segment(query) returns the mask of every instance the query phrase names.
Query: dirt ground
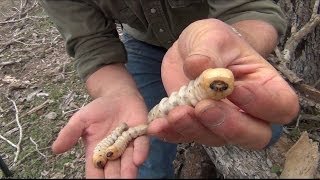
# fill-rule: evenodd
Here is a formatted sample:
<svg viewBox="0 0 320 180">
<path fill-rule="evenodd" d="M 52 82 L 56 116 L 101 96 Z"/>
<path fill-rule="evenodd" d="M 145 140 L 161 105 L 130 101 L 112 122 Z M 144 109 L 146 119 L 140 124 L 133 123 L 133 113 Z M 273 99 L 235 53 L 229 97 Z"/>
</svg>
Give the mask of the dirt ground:
<svg viewBox="0 0 320 180">
<path fill-rule="evenodd" d="M 73 60 L 66 53 L 63 40 L 56 29 L 36 1 L 25 1 L 29 4 L 22 4 L 17 0 L 1 0 L 0 5 L 0 102 L 0 149 L 0 155 L 13 173 L 13 178 L 84 178 L 84 147 L 81 141 L 71 150 L 63 154 L 55 155 L 51 152 L 51 145 L 60 130 L 66 123 L 73 113 L 90 101 L 83 84 L 78 77 L 73 66 Z M 178 149 L 177 158 L 174 162 L 177 178 L 210 178 L 217 177 L 214 170 L 214 166 L 202 146 L 194 144 L 181 144 Z M 17 146 L 20 146 L 18 157 L 16 156 Z M 5 176 L 0 171 L 0 178 Z"/>
</svg>

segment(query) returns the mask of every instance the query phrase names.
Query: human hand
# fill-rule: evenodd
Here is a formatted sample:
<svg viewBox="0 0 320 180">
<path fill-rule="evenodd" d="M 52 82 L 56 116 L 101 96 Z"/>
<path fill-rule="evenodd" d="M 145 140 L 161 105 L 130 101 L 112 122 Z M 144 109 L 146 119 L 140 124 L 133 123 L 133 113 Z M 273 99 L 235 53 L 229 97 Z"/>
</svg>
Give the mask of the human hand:
<svg viewBox="0 0 320 180">
<path fill-rule="evenodd" d="M 150 125 L 148 130 L 149 134 L 157 135 L 171 142 L 189 142 L 193 141 L 202 144 L 214 146 L 219 146 L 227 144 L 232 144 L 247 148 L 259 149 L 264 148 L 269 142 L 272 135 L 270 123 L 287 124 L 297 115 L 299 109 L 299 105 L 297 96 L 293 90 L 288 84 L 271 65 L 242 38 L 233 31 L 230 26 L 218 20 L 212 19 L 207 19 L 193 23 L 184 30 L 178 39 L 168 51 L 164 58 L 162 66 L 162 79 L 168 94 L 176 91 L 190 80 L 195 78 L 203 71 L 208 68 L 224 67 L 229 69 L 234 73 L 235 79 L 235 87 L 233 93 L 225 100 L 220 101 L 206 100 L 199 102 L 195 108 L 188 106 L 183 106 L 177 107 L 170 111 L 167 118 L 160 118 L 153 121 Z"/>
<path fill-rule="evenodd" d="M 96 168 L 93 163 L 93 155 L 94 149 L 99 142 L 104 138 L 122 122 L 126 122 L 129 126 L 133 126 L 144 123 L 146 120 L 146 109 L 141 97 L 134 95 L 125 95 L 117 96 L 115 93 L 113 96 L 105 97 L 101 97 L 96 99 L 81 109 L 75 114 L 71 118 L 65 127 L 60 132 L 58 137 L 52 147 L 54 153 L 62 153 L 72 148 L 81 136 L 85 144 L 86 170 L 86 178 L 136 178 L 138 166 L 143 163 L 147 156 L 149 146 L 147 137 L 143 136 L 137 138 L 127 148 L 121 158 L 113 161 L 108 161 L 104 169 Z"/>
</svg>

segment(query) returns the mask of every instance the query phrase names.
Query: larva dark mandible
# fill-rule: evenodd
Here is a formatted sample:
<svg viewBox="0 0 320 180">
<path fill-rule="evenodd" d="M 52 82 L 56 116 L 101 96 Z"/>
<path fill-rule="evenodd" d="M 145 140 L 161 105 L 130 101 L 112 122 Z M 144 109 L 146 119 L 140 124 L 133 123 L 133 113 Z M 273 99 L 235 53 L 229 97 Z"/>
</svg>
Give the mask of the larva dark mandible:
<svg viewBox="0 0 320 180">
<path fill-rule="evenodd" d="M 230 70 L 223 68 L 216 68 L 214 69 L 208 69 L 203 72 L 199 77 L 194 80 L 190 81 L 187 85 L 183 86 L 176 92 L 174 92 L 168 97 L 163 98 L 157 105 L 152 108 L 148 114 L 148 123 L 147 125 L 141 125 L 134 127 L 130 128 L 122 133 L 113 144 L 108 147 L 106 145 L 97 147 L 94 154 L 94 162 L 96 167 L 100 167 L 104 166 L 107 159 L 112 160 L 119 158 L 122 154 L 130 141 L 138 137 L 146 134 L 148 125 L 150 123 L 156 118 L 165 117 L 171 109 L 177 106 L 182 105 L 189 105 L 194 107 L 198 102 L 205 99 L 209 99 L 220 100 L 226 97 L 231 94 L 234 88 L 234 78 L 233 74 Z M 96 153 L 101 153 L 101 151 L 104 151 L 103 155 L 97 156 Z M 98 156 L 99 160 L 96 160 Z M 100 163 L 99 165 L 96 163 Z"/>
</svg>

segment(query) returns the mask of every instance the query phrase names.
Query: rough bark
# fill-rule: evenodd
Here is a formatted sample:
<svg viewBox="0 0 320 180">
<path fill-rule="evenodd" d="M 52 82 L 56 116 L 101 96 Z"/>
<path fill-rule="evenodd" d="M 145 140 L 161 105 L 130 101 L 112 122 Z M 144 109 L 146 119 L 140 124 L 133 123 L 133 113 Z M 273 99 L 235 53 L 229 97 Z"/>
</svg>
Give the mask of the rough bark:
<svg viewBox="0 0 320 180">
<path fill-rule="evenodd" d="M 242 149 L 238 147 L 230 145 L 231 146 L 215 147 L 208 147 L 204 146 L 210 158 L 214 164 L 218 173 L 225 178 L 229 179 L 244 178 L 248 179 L 258 178 L 262 179 L 269 178 L 276 178 L 280 175 L 281 169 L 284 165 L 286 152 L 288 151 L 293 144 L 293 141 L 289 140 L 285 134 L 280 139 L 275 145 L 267 149 L 259 151 L 249 150 Z"/>
<path fill-rule="evenodd" d="M 315 114 L 315 118 L 320 112 L 320 42 L 320 26 L 318 25 L 320 20 L 319 7 L 314 7 L 316 1 L 282 0 L 277 1 L 287 15 L 288 27 L 286 35 L 282 38 L 278 47 L 273 55 L 268 59 L 295 89 L 300 98 L 301 110 L 301 114 Z M 284 134 L 278 143 L 267 149 L 260 151 L 245 150 L 235 146 L 213 147 L 204 147 L 216 167 L 217 171 L 226 178 L 279 178 L 280 173 L 284 165 L 286 152 L 293 146 L 294 142 Z"/>
</svg>

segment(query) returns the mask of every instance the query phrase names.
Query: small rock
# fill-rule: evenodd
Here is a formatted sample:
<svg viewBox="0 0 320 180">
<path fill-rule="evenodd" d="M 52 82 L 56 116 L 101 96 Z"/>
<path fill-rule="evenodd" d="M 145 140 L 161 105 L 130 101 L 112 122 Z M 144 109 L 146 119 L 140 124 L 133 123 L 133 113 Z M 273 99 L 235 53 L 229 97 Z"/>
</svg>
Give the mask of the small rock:
<svg viewBox="0 0 320 180">
<path fill-rule="evenodd" d="M 41 172 L 42 177 L 43 176 L 47 176 L 49 173 L 50 172 L 45 170 Z"/>
<path fill-rule="evenodd" d="M 273 164 L 270 159 L 267 159 L 267 163 L 270 168 L 274 165 Z"/>
<path fill-rule="evenodd" d="M 41 93 L 37 93 L 36 96 L 38 97 L 45 96 L 43 97 L 48 97 L 50 95 L 47 93 L 41 92 L 43 93 L 39 92 Z"/>
<path fill-rule="evenodd" d="M 45 114 L 45 119 L 53 120 L 56 119 L 57 115 L 57 113 L 53 112 L 49 112 L 46 116 Z"/>
<path fill-rule="evenodd" d="M 33 98 L 35 96 L 43 90 L 40 89 L 38 89 L 28 95 L 26 99 L 29 103 Z"/>
<path fill-rule="evenodd" d="M 61 179 L 65 178 L 66 175 L 60 172 L 55 173 L 51 178 L 54 179 Z"/>
</svg>

